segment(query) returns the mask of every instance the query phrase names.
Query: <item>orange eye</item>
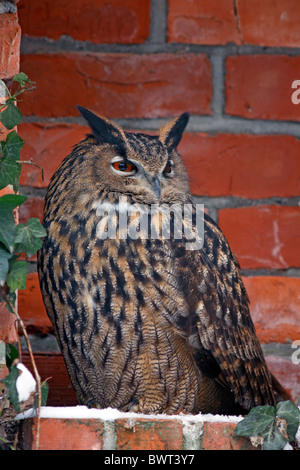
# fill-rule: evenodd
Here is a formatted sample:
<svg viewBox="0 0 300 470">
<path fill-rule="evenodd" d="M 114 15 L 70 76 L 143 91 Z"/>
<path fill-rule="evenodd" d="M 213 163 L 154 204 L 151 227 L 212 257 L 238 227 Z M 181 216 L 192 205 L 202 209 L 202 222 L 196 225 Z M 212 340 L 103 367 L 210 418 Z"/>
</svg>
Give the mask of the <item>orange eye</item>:
<svg viewBox="0 0 300 470">
<path fill-rule="evenodd" d="M 164 174 L 168 176 L 170 176 L 172 172 L 173 168 L 171 162 L 167 162 L 167 163 L 164 170 Z"/>
<path fill-rule="evenodd" d="M 112 163 L 113 168 L 121 172 L 127 172 L 127 173 L 135 171 L 135 169 L 136 169 L 134 165 L 128 162 L 122 161 L 117 161 Z"/>
</svg>

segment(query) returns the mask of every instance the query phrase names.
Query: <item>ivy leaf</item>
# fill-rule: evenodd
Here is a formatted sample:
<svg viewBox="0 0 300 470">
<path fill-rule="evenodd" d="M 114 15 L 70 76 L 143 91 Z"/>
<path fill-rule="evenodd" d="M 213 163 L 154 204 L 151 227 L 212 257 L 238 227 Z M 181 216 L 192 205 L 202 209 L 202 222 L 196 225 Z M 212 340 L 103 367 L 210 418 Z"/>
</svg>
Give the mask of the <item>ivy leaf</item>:
<svg viewBox="0 0 300 470">
<path fill-rule="evenodd" d="M 31 231 L 32 235 L 36 238 L 40 238 L 46 236 L 47 234 L 46 230 L 44 228 L 40 222 L 39 219 L 35 218 L 32 218 L 27 221 L 26 226 Z"/>
<path fill-rule="evenodd" d="M 235 431 L 235 435 L 248 437 L 260 435 L 270 426 L 271 426 L 275 419 L 275 410 L 273 406 L 266 405 L 264 406 L 259 406 L 252 408 L 247 416 L 241 421 L 237 425 Z"/>
<path fill-rule="evenodd" d="M 28 77 L 28 75 L 23 72 L 20 72 L 13 77 L 13 81 L 19 82 L 22 87 L 25 87 L 26 85 L 26 83 L 33 83 Z"/>
<path fill-rule="evenodd" d="M 0 242 L 6 247 L 9 252 L 13 252 L 16 229 L 15 218 L 14 220 L 13 210 L 24 202 L 29 197 L 13 194 L 8 194 L 0 197 Z"/>
<path fill-rule="evenodd" d="M 0 190 L 6 187 L 11 184 L 13 187 L 15 193 L 18 191 L 20 174 L 21 174 L 21 164 L 17 163 L 11 158 L 7 157 L 3 157 L 0 161 Z"/>
<path fill-rule="evenodd" d="M 20 410 L 19 403 L 19 399 L 18 392 L 16 386 L 16 381 L 18 377 L 19 373 L 17 367 L 12 365 L 9 373 L 7 377 L 3 381 L 7 388 L 9 392 L 9 398 L 11 403 L 14 407 L 17 412 L 21 411 Z"/>
<path fill-rule="evenodd" d="M 8 194 L 1 197 L 0 198 L 0 210 L 2 210 L 7 211 L 5 210 L 11 211 L 15 209 L 17 207 L 22 204 L 27 200 L 28 196 L 18 195 L 12 194 Z"/>
<path fill-rule="evenodd" d="M 12 256 L 12 254 L 4 248 L 5 247 L 0 246 L 0 286 L 4 286 L 9 269 L 9 260 Z"/>
<path fill-rule="evenodd" d="M 289 437 L 290 441 L 293 441 L 297 432 L 300 422 L 300 411 L 298 407 L 293 403 L 289 400 L 287 401 L 283 401 L 278 403 L 276 407 L 276 415 L 278 418 L 286 420 L 287 424 L 287 430 Z"/>
<path fill-rule="evenodd" d="M 48 397 L 49 389 L 49 385 L 47 381 L 45 381 L 41 386 L 41 404 L 42 406 L 46 406 L 47 401 Z"/>
<path fill-rule="evenodd" d="M 39 220 L 35 218 L 32 218 L 27 221 L 26 225 L 22 224 L 19 224 L 16 229 L 16 234 L 15 241 L 16 245 L 15 250 L 17 252 L 25 252 L 27 256 L 32 257 L 42 246 L 42 242 L 41 238 L 46 236 L 46 232 Z"/>
<path fill-rule="evenodd" d="M 24 145 L 24 140 L 20 137 L 19 136 L 15 130 L 14 130 L 7 135 L 6 140 L 4 144 L 3 152 L 4 156 L 10 157 L 16 160 L 20 160 L 20 152 Z"/>
<path fill-rule="evenodd" d="M 6 106 L 6 108 L 1 112 L 0 116 L 0 120 L 5 127 L 9 130 L 13 129 L 14 127 L 18 125 L 21 120 L 22 116 L 22 114 L 20 110 L 15 105 L 13 101 L 7 101 Z"/>
<path fill-rule="evenodd" d="M 7 345 L 6 343 L 6 367 L 10 369 L 12 365 L 13 361 L 19 357 L 19 353 L 18 351 L 12 344 L 8 343 Z"/>
<path fill-rule="evenodd" d="M 285 401 L 277 404 L 276 408 L 268 405 L 264 406 L 259 406 L 252 408 L 247 416 L 240 422 L 238 424 L 235 430 L 235 435 L 249 437 L 252 442 L 257 441 L 261 444 L 263 450 L 282 450 L 286 444 L 294 440 L 300 421 L 300 409 L 290 401 Z"/>
<path fill-rule="evenodd" d="M 2 300 L 0 297 L 0 303 L 1 301 L 5 302 L 7 310 L 11 313 L 15 313 L 13 309 L 15 306 L 16 298 L 17 297 L 15 292 L 9 292 Z M 12 307 L 13 305 L 13 308 Z"/>
<path fill-rule="evenodd" d="M 288 441 L 281 433 L 274 420 L 273 422 L 261 435 L 263 438 L 262 450 L 282 450 L 287 443 Z"/>
<path fill-rule="evenodd" d="M 9 272 L 7 276 L 7 284 L 12 292 L 14 292 L 19 289 L 20 290 L 24 290 L 26 287 L 27 267 L 27 263 L 26 261 L 14 260 L 14 261 L 10 263 L 10 268 Z"/>
<path fill-rule="evenodd" d="M 20 152 L 24 144 L 24 140 L 19 137 L 16 131 L 13 131 L 8 134 L 5 142 L 1 141 L 1 147 L 3 156 L 0 161 L 0 189 L 4 188 L 10 184 L 12 184 L 15 192 L 18 192 L 19 181 L 21 170 L 21 164 L 16 162 L 20 160 Z"/>
</svg>

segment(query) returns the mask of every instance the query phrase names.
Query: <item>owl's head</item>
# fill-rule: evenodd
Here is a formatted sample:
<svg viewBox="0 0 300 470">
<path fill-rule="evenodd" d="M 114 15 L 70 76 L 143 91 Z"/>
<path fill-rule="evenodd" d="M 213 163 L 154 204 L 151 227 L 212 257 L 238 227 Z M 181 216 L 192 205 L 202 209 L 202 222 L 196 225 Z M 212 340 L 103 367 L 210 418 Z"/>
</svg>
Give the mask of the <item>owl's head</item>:
<svg viewBox="0 0 300 470">
<path fill-rule="evenodd" d="M 189 195 L 187 175 L 182 161 L 176 149 L 181 140 L 185 128 L 189 119 L 189 113 L 182 114 L 162 127 L 157 136 L 148 135 L 141 133 L 125 132 L 118 126 L 104 117 L 99 116 L 85 108 L 78 105 L 78 109 L 87 122 L 92 131 L 93 138 L 89 142 L 90 148 L 88 152 L 90 164 L 92 158 L 92 176 L 95 184 L 103 186 L 109 191 L 130 196 L 134 202 L 149 204 L 162 203 L 187 202 Z"/>
</svg>

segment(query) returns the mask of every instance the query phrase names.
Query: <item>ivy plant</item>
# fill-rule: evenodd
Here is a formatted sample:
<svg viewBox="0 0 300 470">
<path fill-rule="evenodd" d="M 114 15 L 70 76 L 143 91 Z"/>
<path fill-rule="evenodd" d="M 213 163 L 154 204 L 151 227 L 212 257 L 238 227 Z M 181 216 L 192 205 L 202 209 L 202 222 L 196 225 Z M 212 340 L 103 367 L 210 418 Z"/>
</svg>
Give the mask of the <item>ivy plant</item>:
<svg viewBox="0 0 300 470">
<path fill-rule="evenodd" d="M 284 448 L 287 443 L 292 443 L 295 439 L 296 434 L 300 423 L 300 410 L 295 404 L 288 400 L 280 402 L 275 407 L 270 405 L 258 406 L 252 408 L 247 416 L 243 420 L 239 422 L 235 430 L 236 436 L 243 436 L 249 438 L 254 447 L 260 445 L 263 450 L 280 450 Z"/>
<path fill-rule="evenodd" d="M 21 410 L 19 399 L 18 390 L 17 392 L 16 382 L 19 375 L 19 371 L 16 365 L 19 359 L 19 353 L 17 349 L 11 344 L 6 344 L 6 365 L 9 371 L 9 373 L 2 382 L 4 385 L 7 391 L 2 397 L 9 399 L 10 404 L 13 406 L 16 412 L 20 412 Z M 49 389 L 48 382 L 44 381 L 41 385 L 41 406 L 46 405 L 48 394 Z M 37 409 L 37 400 L 34 400 L 33 405 Z M 0 418 L 3 411 L 4 405 L 1 410 L 0 406 Z M 2 404 L 5 405 L 4 399 Z"/>
<path fill-rule="evenodd" d="M 13 77 L 14 93 L 10 90 L 2 80 L 0 81 L 1 89 L 6 91 L 7 98 L 0 108 L 0 120 L 2 124 L 9 131 L 5 141 L 0 141 L 0 191 L 10 185 L 15 193 L 3 195 L 0 199 L 0 302 L 5 302 L 10 312 L 15 303 L 17 289 L 25 289 L 28 263 L 27 259 L 31 257 L 42 247 L 42 238 L 46 233 L 39 220 L 31 217 L 25 224 L 16 224 L 15 210 L 27 200 L 28 196 L 19 194 L 19 182 L 22 164 L 20 153 L 24 145 L 24 141 L 14 128 L 19 124 L 22 114 L 18 107 L 19 95 L 31 87 L 33 83 L 23 71 Z"/>
<path fill-rule="evenodd" d="M 19 193 L 19 186 L 22 164 L 29 164 L 39 166 L 31 161 L 21 161 L 20 154 L 25 142 L 18 134 L 15 128 L 20 122 L 22 115 L 18 105 L 20 95 L 32 88 L 33 83 L 25 73 L 21 72 L 13 77 L 11 89 L 0 79 L 0 95 L 4 99 L 0 107 L 0 121 L 3 127 L 7 129 L 6 138 L 0 142 L 0 191 L 10 186 L 12 190 L 0 197 L 0 303 L 5 303 L 9 311 L 15 314 L 26 341 L 37 385 L 37 391 L 34 404 L 38 411 L 38 429 L 37 436 L 39 436 L 39 422 L 41 405 L 45 403 L 48 386 L 46 382 L 41 383 L 24 323 L 15 308 L 16 291 L 25 289 L 29 260 L 42 246 L 42 239 L 46 233 L 38 218 L 31 218 L 25 224 L 17 222 L 16 211 L 29 197 Z M 6 363 L 9 373 L 0 386 L 0 391 L 14 408 L 17 413 L 20 409 L 16 384 L 16 380 L 19 373 L 15 363 L 18 359 L 17 350 L 9 343 L 6 347 Z M 5 438 L 0 436 L 0 441 L 5 442 Z M 37 437 L 36 448 L 40 445 Z M 0 418 L 3 411 L 0 406 Z"/>
</svg>

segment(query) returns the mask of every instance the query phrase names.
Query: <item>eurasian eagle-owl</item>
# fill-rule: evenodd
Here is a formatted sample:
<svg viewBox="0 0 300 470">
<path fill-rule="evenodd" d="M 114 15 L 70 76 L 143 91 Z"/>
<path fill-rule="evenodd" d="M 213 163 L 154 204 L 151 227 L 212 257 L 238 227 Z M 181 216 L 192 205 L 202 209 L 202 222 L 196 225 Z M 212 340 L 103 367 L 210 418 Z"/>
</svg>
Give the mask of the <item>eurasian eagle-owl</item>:
<svg viewBox="0 0 300 470">
<path fill-rule="evenodd" d="M 158 136 L 125 132 L 115 124 L 81 107 L 77 107 L 93 131 L 63 161 L 51 179 L 45 201 L 44 224 L 47 234 L 37 258 L 41 289 L 47 311 L 55 330 L 79 403 L 98 408 L 112 407 L 125 411 L 132 410 L 144 413 L 238 413 L 249 410 L 253 405 L 274 404 L 280 386 L 268 369 L 250 317 L 247 294 L 240 275 L 238 263 L 221 231 L 213 220 L 205 213 L 201 216 L 203 231 L 200 248 L 190 249 L 186 235 L 175 237 L 175 212 L 170 212 L 169 237 L 163 236 L 158 226 L 163 213 L 153 211 L 152 207 L 192 207 L 189 225 L 194 226 L 196 208 L 189 190 L 187 174 L 177 149 L 190 115 L 184 113 L 164 126 Z M 147 230 L 139 236 L 129 236 L 120 222 L 135 223 L 138 208 L 146 221 L 156 217 L 156 231 Z M 109 221 L 114 229 L 107 235 Z M 188 225 L 183 216 L 182 225 Z"/>
</svg>

